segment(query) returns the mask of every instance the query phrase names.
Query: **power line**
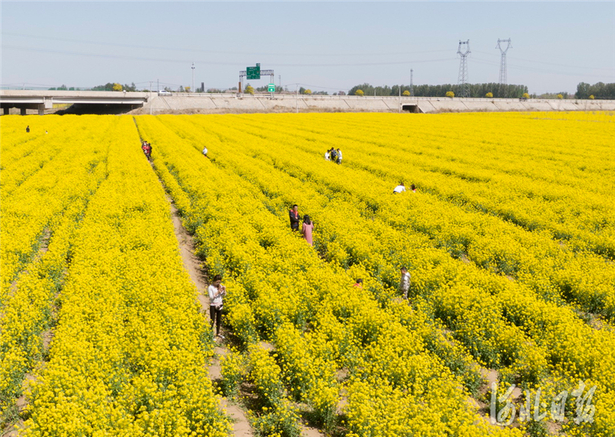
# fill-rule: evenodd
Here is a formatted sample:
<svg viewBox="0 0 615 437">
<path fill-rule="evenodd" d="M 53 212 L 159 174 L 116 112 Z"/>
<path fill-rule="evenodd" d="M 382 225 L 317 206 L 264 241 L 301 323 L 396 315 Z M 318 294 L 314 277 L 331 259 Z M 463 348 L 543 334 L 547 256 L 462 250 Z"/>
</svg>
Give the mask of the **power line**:
<svg viewBox="0 0 615 437">
<path fill-rule="evenodd" d="M 177 63 L 186 64 L 184 63 L 198 62 L 207 65 L 215 65 L 232 66 L 241 68 L 245 64 L 237 62 L 222 62 L 199 60 L 156 58 L 140 57 L 124 55 L 116 55 L 100 54 L 48 49 L 41 49 L 37 48 L 8 45 L 4 45 L 3 49 L 10 49 L 26 51 L 61 54 L 74 56 L 95 57 L 115 59 L 144 61 L 153 62 Z M 419 63 L 440 62 L 454 60 L 451 58 L 445 58 L 441 59 L 415 60 L 384 62 L 336 63 L 338 64 L 309 64 L 303 63 L 299 64 L 271 63 L 278 67 L 333 67 L 358 66 L 404 65 L 414 63 Z"/>
<path fill-rule="evenodd" d="M 307 56 L 322 57 L 361 56 L 403 56 L 411 54 L 450 52 L 445 49 L 437 50 L 426 50 L 418 51 L 365 53 L 366 52 L 356 53 L 306 53 L 300 52 L 286 53 L 280 52 L 274 53 L 249 51 L 247 52 L 216 51 L 200 49 L 192 49 L 173 47 L 167 47 L 143 45 L 103 42 L 79 40 L 59 37 L 40 36 L 16 33 L 7 32 L 2 35 L 18 36 L 37 39 L 61 41 L 104 46 L 160 50 L 176 52 L 188 52 L 192 53 L 197 52 L 208 54 L 238 55 L 247 56 L 298 56 L 303 57 Z"/>
<path fill-rule="evenodd" d="M 529 62 L 533 64 L 542 64 L 560 67 L 573 68 L 585 69 L 602 70 L 607 70 L 615 72 L 615 68 L 603 67 L 597 67 L 574 65 L 570 65 L 541 61 L 527 59 L 515 57 L 510 57 L 511 60 L 516 61 L 520 61 Z M 474 50 L 475 53 L 478 53 L 488 55 L 492 57 L 497 56 L 492 53 Z"/>
</svg>

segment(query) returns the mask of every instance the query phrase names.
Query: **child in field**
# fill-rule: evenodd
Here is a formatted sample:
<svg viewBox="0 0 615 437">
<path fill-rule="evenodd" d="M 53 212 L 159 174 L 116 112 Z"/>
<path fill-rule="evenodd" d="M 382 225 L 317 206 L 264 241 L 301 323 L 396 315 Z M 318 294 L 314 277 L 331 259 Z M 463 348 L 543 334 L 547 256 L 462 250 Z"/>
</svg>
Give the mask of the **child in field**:
<svg viewBox="0 0 615 437">
<path fill-rule="evenodd" d="M 401 270 L 401 276 L 399 288 L 400 291 L 403 295 L 404 299 L 408 299 L 408 292 L 410 287 L 411 281 L 411 277 L 409 273 L 408 272 L 406 267 L 402 267 Z"/>
<path fill-rule="evenodd" d="M 216 326 L 216 335 L 221 338 L 225 338 L 220 333 L 221 317 L 223 306 L 223 298 L 226 294 L 226 287 L 220 283 L 222 278 L 219 274 L 213 277 L 213 282 L 209 285 L 208 290 L 210 301 L 210 316 L 212 329 L 215 323 Z"/>
</svg>

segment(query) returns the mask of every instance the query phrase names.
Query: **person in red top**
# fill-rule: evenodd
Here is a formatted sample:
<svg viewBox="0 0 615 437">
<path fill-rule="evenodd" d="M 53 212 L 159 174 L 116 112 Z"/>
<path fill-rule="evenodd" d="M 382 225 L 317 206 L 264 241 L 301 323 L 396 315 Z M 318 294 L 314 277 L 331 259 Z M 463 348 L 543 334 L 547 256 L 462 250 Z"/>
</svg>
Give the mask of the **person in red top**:
<svg viewBox="0 0 615 437">
<path fill-rule="evenodd" d="M 290 220 L 290 226 L 292 231 L 298 231 L 300 218 L 298 211 L 298 205 L 295 204 L 289 212 Z"/>
<path fill-rule="evenodd" d="M 363 289 L 363 279 L 359 278 L 357 279 L 356 280 L 354 285 L 353 283 L 353 287 L 360 288 L 358 289 Z"/>
</svg>

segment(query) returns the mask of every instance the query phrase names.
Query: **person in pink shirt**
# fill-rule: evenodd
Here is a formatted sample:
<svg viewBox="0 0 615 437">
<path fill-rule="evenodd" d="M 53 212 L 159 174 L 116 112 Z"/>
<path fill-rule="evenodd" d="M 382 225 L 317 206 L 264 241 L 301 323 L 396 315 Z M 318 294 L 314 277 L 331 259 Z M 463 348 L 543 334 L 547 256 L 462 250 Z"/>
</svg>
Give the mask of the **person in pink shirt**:
<svg viewBox="0 0 615 437">
<path fill-rule="evenodd" d="M 303 220 L 302 231 L 303 236 L 308 243 L 312 246 L 313 246 L 312 234 L 314 227 L 314 225 L 308 215 L 305 215 Z"/>
</svg>

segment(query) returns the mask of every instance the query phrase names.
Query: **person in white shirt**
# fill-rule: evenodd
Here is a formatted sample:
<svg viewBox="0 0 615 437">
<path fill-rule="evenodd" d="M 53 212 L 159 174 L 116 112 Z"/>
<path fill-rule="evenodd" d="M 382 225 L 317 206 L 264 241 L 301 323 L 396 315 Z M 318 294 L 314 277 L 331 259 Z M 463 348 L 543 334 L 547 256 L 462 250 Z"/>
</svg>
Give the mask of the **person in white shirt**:
<svg viewBox="0 0 615 437">
<path fill-rule="evenodd" d="M 208 150 L 205 146 L 202 151 L 202 153 L 205 157 L 209 157 L 207 156 Z"/>
<path fill-rule="evenodd" d="M 338 147 L 337 152 L 337 164 L 341 164 L 342 162 L 342 153 L 340 149 Z"/>
<path fill-rule="evenodd" d="M 330 161 L 330 153 L 328 149 L 325 153 L 325 160 Z"/>
<path fill-rule="evenodd" d="M 408 299 L 408 292 L 410 287 L 411 281 L 411 277 L 409 273 L 408 272 L 406 267 L 402 267 L 401 270 L 401 277 L 399 289 L 403 294 L 404 299 Z"/>
<path fill-rule="evenodd" d="M 403 182 L 400 182 L 400 184 L 394 188 L 394 189 L 393 193 L 395 194 L 400 193 L 406 191 L 406 190 L 405 186 Z"/>
<path fill-rule="evenodd" d="M 221 317 L 223 306 L 223 298 L 226 294 L 226 287 L 220 283 L 222 278 L 219 274 L 213 277 L 213 282 L 208 286 L 208 291 L 210 302 L 210 316 L 212 329 L 215 323 L 216 326 L 216 335 L 221 338 L 225 338 L 220 333 Z"/>
</svg>

